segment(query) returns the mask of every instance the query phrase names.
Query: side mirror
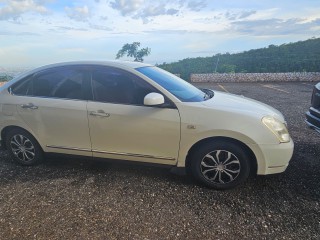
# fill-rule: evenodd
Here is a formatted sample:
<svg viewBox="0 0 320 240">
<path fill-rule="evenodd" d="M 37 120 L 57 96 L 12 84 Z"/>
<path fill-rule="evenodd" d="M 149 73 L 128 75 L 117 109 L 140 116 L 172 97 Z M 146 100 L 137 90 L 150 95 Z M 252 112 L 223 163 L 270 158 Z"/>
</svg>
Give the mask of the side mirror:
<svg viewBox="0 0 320 240">
<path fill-rule="evenodd" d="M 153 92 L 148 94 L 144 97 L 144 105 L 149 106 L 156 106 L 164 104 L 165 100 L 164 102 L 164 96 L 158 93 Z"/>
</svg>

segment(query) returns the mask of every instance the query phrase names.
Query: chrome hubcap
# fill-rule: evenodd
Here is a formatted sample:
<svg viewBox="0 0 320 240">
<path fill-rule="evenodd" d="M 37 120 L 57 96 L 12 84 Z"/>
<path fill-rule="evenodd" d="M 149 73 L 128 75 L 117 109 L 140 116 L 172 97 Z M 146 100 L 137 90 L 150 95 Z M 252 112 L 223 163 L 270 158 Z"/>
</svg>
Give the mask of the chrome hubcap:
<svg viewBox="0 0 320 240">
<path fill-rule="evenodd" d="M 211 182 L 215 183 L 224 184 L 234 181 L 238 176 L 240 172 L 241 168 L 240 162 L 238 158 L 232 153 L 228 151 L 222 150 L 216 150 L 205 155 L 200 164 L 200 168 L 201 172 L 205 178 Z"/>
<path fill-rule="evenodd" d="M 12 136 L 10 143 L 13 154 L 22 161 L 27 162 L 31 161 L 34 159 L 35 155 L 35 150 L 34 146 L 30 140 L 26 137 L 20 134 L 19 134 Z"/>
</svg>

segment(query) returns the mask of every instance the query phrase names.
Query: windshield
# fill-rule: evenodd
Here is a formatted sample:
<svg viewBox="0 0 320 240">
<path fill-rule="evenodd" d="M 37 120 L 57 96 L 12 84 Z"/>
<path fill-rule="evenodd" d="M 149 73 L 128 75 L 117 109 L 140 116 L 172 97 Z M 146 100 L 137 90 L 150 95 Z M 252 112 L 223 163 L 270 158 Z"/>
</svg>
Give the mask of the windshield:
<svg viewBox="0 0 320 240">
<path fill-rule="evenodd" d="M 143 67 L 135 69 L 160 85 L 183 102 L 200 102 L 210 98 L 210 96 L 187 82 L 176 76 L 172 74 L 157 67 Z"/>
</svg>

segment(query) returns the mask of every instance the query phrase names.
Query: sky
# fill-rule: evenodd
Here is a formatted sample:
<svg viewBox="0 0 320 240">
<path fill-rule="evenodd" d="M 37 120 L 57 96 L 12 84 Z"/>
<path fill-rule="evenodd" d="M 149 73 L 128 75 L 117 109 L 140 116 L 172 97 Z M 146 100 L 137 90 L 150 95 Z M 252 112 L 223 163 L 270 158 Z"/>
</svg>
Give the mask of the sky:
<svg viewBox="0 0 320 240">
<path fill-rule="evenodd" d="M 264 47 L 273 44 L 278 45 L 308 39 L 314 37 L 320 37 L 320 0 L 229 0 L 225 1 L 217 0 L 160 0 L 156 1 L 144 0 L 70 0 L 66 1 L 56 0 L 0 0 L 0 67 L 7 67 L 21 66 L 26 67 L 34 67 L 57 62 L 80 60 L 114 60 L 117 52 L 125 43 L 140 42 L 142 47 L 151 47 L 151 55 L 145 58 L 145 62 L 154 63 L 172 62 L 190 57 L 203 57 L 225 52 L 234 53 Z"/>
</svg>

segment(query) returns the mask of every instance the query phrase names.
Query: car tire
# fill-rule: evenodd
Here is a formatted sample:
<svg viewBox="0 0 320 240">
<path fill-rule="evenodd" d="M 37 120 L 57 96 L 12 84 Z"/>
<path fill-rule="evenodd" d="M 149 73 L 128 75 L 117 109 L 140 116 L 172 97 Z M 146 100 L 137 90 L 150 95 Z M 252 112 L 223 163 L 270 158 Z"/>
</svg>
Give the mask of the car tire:
<svg viewBox="0 0 320 240">
<path fill-rule="evenodd" d="M 13 160 L 18 164 L 27 166 L 34 165 L 40 163 L 43 159 L 43 153 L 41 148 L 38 143 L 32 135 L 26 131 L 25 130 L 16 128 L 8 132 L 6 138 L 6 146 Z"/>
<path fill-rule="evenodd" d="M 250 173 L 250 164 L 248 155 L 240 145 L 230 141 L 222 141 L 216 142 L 212 141 L 203 145 L 191 153 L 191 161 L 189 166 L 189 170 L 195 179 L 206 186 L 213 189 L 223 190 L 233 188 L 244 182 L 248 177 Z"/>
</svg>

